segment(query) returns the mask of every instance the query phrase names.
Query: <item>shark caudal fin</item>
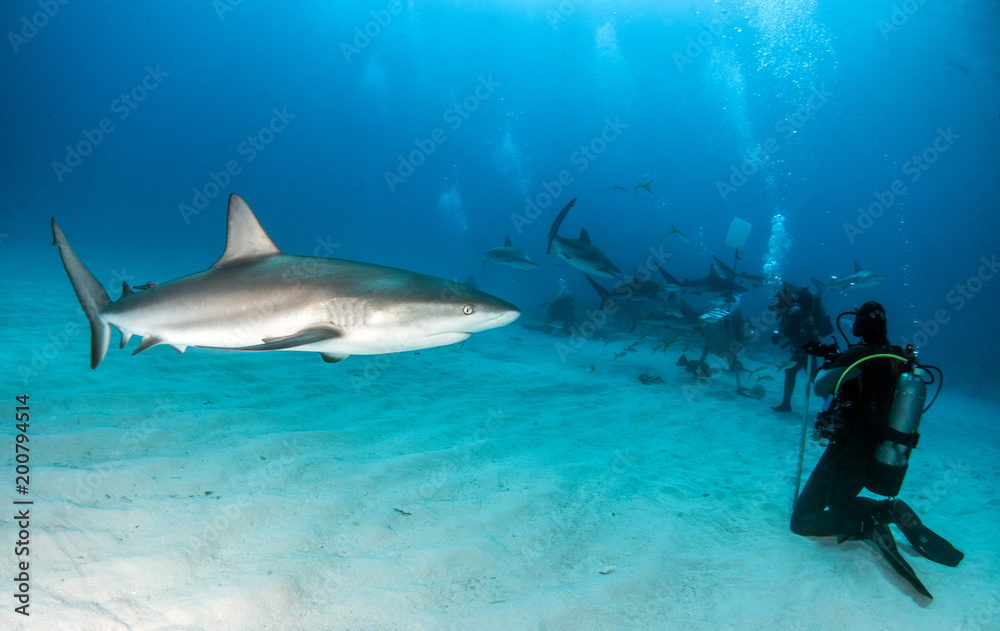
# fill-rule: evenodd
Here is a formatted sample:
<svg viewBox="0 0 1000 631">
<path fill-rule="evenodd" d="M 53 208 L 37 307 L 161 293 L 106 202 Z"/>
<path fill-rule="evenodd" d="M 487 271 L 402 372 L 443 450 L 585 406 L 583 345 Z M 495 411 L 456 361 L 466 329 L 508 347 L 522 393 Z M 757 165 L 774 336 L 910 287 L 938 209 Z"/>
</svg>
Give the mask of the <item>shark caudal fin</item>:
<svg viewBox="0 0 1000 631">
<path fill-rule="evenodd" d="M 551 253 L 552 244 L 557 234 L 562 222 L 566 215 L 573 206 L 577 198 L 573 198 L 561 211 L 553 223 L 549 232 L 546 253 L 549 254 Z"/>
<path fill-rule="evenodd" d="M 101 314 L 103 307 L 111 302 L 107 292 L 75 254 L 69 245 L 56 221 L 52 219 L 53 234 L 54 238 L 53 245 L 58 246 L 62 260 L 76 294 L 90 323 L 91 331 L 91 368 L 96 368 L 104 358 L 108 349 L 111 329 L 110 324 L 102 319 Z"/>
</svg>

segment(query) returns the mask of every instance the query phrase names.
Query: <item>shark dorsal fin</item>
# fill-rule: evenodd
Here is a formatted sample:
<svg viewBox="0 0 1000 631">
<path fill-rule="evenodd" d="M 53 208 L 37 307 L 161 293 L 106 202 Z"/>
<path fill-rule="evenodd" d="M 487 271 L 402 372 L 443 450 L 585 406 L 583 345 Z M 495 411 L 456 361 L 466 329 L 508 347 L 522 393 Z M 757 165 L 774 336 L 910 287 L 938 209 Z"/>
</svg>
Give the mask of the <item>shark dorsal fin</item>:
<svg viewBox="0 0 1000 631">
<path fill-rule="evenodd" d="M 510 238 L 508 234 L 505 239 L 504 247 L 508 247 L 506 248 L 512 247 L 512 243 Z"/>
<path fill-rule="evenodd" d="M 859 263 L 855 262 L 855 273 L 858 273 L 862 271 L 863 269 L 860 265 Z"/>
<path fill-rule="evenodd" d="M 588 233 L 585 229 L 581 229 L 579 240 L 581 243 L 591 244 L 591 240 Z"/>
<path fill-rule="evenodd" d="M 134 292 L 129 286 L 126 281 L 123 281 L 122 284 L 123 285 L 122 292 L 122 297 L 129 296 L 127 295 L 132 295 Z"/>
<path fill-rule="evenodd" d="M 269 257 L 281 253 L 264 230 L 250 208 L 240 196 L 231 194 L 229 204 L 226 247 L 222 257 L 211 266 L 214 268 Z"/>
</svg>

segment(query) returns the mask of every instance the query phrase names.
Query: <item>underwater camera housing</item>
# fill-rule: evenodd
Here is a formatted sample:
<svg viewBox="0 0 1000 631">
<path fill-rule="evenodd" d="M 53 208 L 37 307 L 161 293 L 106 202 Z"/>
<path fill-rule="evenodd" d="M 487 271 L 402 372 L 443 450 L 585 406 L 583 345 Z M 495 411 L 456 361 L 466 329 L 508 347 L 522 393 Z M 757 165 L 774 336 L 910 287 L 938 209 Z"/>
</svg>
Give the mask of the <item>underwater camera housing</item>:
<svg viewBox="0 0 1000 631">
<path fill-rule="evenodd" d="M 826 440 L 835 444 L 841 430 L 849 423 L 848 419 L 851 413 L 851 402 L 847 401 L 843 402 L 836 396 L 830 395 L 827 399 L 822 410 L 817 414 L 813 437 L 814 440 Z"/>
<path fill-rule="evenodd" d="M 829 344 L 821 344 L 817 341 L 807 342 L 802 348 L 808 355 L 820 357 L 827 361 L 833 361 L 839 356 L 840 351 L 836 340 Z"/>
</svg>

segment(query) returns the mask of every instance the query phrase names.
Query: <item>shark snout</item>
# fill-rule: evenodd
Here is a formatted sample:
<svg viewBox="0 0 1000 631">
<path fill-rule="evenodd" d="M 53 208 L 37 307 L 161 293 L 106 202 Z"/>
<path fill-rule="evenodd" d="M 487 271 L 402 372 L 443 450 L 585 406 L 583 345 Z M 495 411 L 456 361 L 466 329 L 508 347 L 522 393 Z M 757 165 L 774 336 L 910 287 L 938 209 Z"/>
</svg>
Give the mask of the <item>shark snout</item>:
<svg viewBox="0 0 1000 631">
<path fill-rule="evenodd" d="M 504 326 L 516 320 L 521 314 L 519 308 L 512 304 L 503 300 L 495 298 L 484 304 L 480 304 L 477 308 L 478 321 L 470 332 L 476 332 Z"/>
<path fill-rule="evenodd" d="M 493 324 L 494 327 L 499 327 L 510 323 L 517 319 L 521 314 L 520 310 L 516 307 L 509 304 L 510 308 L 502 313 L 494 319 Z"/>
</svg>

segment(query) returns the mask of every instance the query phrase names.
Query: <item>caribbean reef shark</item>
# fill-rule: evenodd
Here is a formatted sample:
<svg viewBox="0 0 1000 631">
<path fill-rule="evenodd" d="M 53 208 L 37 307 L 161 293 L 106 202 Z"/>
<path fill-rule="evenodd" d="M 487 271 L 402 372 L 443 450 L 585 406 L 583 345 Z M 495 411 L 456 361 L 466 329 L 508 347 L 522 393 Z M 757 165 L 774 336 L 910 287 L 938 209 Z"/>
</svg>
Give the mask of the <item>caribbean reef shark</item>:
<svg viewBox="0 0 1000 631">
<path fill-rule="evenodd" d="M 513 247 L 509 235 L 505 239 L 505 246 L 490 249 L 483 253 L 483 260 L 486 262 L 491 262 L 505 265 L 526 271 L 530 271 L 539 265 L 519 248 Z"/>
<path fill-rule="evenodd" d="M 571 265 L 589 274 L 602 277 L 611 277 L 623 279 L 622 273 L 607 256 L 592 244 L 589 236 L 585 229 L 581 229 L 580 236 L 577 240 L 558 236 L 559 228 L 566 215 L 577 199 L 573 198 L 560 212 L 550 229 L 546 253 L 554 253 L 565 260 Z"/>
<path fill-rule="evenodd" d="M 648 327 L 657 326 L 681 329 L 693 329 L 700 328 L 703 324 L 698 313 L 693 310 L 683 300 L 679 300 L 679 308 L 670 307 L 668 302 L 660 301 L 659 303 L 646 301 L 638 304 L 628 301 L 626 295 L 619 291 L 613 293 L 604 288 L 591 278 L 587 276 L 589 282 L 601 299 L 600 309 L 605 312 L 611 314 L 615 313 L 620 307 L 631 321 L 630 331 L 635 329 L 637 325 L 641 324 Z M 620 304 L 615 304 L 615 300 L 620 300 Z"/>
<path fill-rule="evenodd" d="M 679 281 L 657 264 L 660 273 L 668 284 L 679 286 L 682 292 L 690 292 L 699 295 L 705 294 L 710 297 L 729 298 L 736 294 L 747 293 L 747 288 L 735 282 L 730 278 L 726 278 L 718 274 L 713 265 L 709 265 L 708 274 L 704 277 Z"/>
<path fill-rule="evenodd" d="M 739 280 L 744 280 L 751 284 L 753 288 L 763 288 L 766 284 L 766 280 L 764 276 L 760 275 L 755 275 L 741 272 L 737 273 L 720 260 L 717 256 L 713 255 L 712 258 L 716 261 L 716 265 L 724 272 L 726 279 L 734 277 Z"/>
<path fill-rule="evenodd" d="M 519 309 L 512 304 L 466 286 L 419 273 L 353 261 L 286 255 L 276 247 L 244 200 L 234 193 L 229 200 L 227 241 L 224 253 L 209 269 L 133 293 L 126 284 L 119 300 L 114 301 L 72 250 L 56 221 L 52 220 L 54 240 L 72 284 L 91 326 L 91 368 L 96 368 L 106 356 L 112 325 L 120 331 L 122 349 L 134 334 L 144 338 L 134 353 L 165 343 L 182 353 L 188 346 L 245 351 L 293 350 L 318 352 L 326 362 L 337 362 L 352 354 L 367 355 L 417 350 L 461 342 L 473 333 L 506 325 L 521 315 Z"/>
<path fill-rule="evenodd" d="M 842 278 L 834 276 L 826 284 L 814 278 L 811 279 L 814 285 L 818 288 L 820 292 L 827 288 L 845 291 L 849 289 L 878 287 L 886 278 L 885 274 L 865 270 L 857 263 L 855 263 L 855 272 Z"/>
</svg>

